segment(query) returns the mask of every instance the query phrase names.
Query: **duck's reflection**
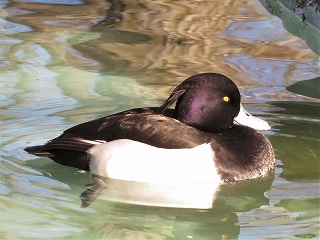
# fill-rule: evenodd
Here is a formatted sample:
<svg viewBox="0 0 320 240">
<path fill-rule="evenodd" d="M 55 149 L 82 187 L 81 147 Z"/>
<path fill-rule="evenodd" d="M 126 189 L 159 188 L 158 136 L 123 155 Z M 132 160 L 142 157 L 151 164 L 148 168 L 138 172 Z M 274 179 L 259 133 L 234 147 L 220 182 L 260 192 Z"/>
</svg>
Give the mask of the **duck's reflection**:
<svg viewBox="0 0 320 240">
<path fill-rule="evenodd" d="M 275 175 L 271 173 L 267 176 L 262 178 L 231 183 L 220 185 L 197 185 L 197 184 L 185 186 L 160 186 L 134 182 L 111 179 L 107 179 L 96 175 L 91 176 L 94 184 L 81 194 L 82 207 L 87 207 L 96 200 L 90 208 L 96 208 L 107 212 L 113 216 L 114 220 L 112 225 L 113 233 L 115 228 L 118 235 L 114 235 L 107 231 L 103 231 L 104 237 L 113 237 L 120 235 L 123 237 L 134 237 L 139 236 L 139 239 L 145 239 L 146 234 L 153 239 L 192 239 L 237 239 L 240 233 L 240 229 L 237 212 L 247 212 L 265 205 L 269 205 L 269 200 L 266 196 L 266 191 L 270 190 L 271 185 Z M 110 223 L 105 223 L 106 230 L 110 228 Z M 123 219 L 130 219 L 129 223 L 123 220 Z M 164 233 L 164 229 L 169 230 Z M 106 210 L 102 210 L 107 206 Z"/>
<path fill-rule="evenodd" d="M 245 211 L 268 204 L 268 200 L 265 196 L 265 192 L 270 189 L 274 175 L 272 173 L 265 177 L 256 179 L 225 184 L 220 184 L 210 183 L 202 184 L 194 183 L 174 185 L 163 185 L 113 179 L 92 174 L 93 184 L 85 191 L 80 196 L 83 208 L 87 207 L 98 198 L 109 202 L 147 206 L 161 207 L 180 208 L 203 209 L 211 209 L 223 207 L 233 212 L 240 211 Z"/>
<path fill-rule="evenodd" d="M 172 184 L 157 184 L 141 182 L 119 180 L 115 179 L 107 178 L 96 175 L 92 175 L 93 185 L 81 194 L 82 207 L 88 207 L 98 196 L 102 199 L 112 202 L 149 206 L 164 207 L 185 208 L 208 209 L 212 207 L 212 204 L 215 194 L 219 189 L 219 185 L 214 183 L 204 183 Z"/>
<path fill-rule="evenodd" d="M 225 184 L 213 187 L 208 185 L 189 188 L 175 192 L 173 187 L 171 193 L 175 194 L 174 202 L 164 202 L 170 194 L 155 199 L 151 197 L 159 194 L 161 190 L 170 193 L 170 189 L 152 188 L 157 186 L 149 186 L 138 183 L 108 179 L 95 175 L 91 176 L 94 183 L 80 195 L 82 205 L 87 214 L 75 215 L 80 222 L 83 220 L 90 232 L 97 234 L 103 239 L 221 239 L 237 239 L 241 230 L 237 213 L 249 212 L 254 209 L 269 205 L 269 200 L 265 193 L 270 190 L 275 174 L 272 172 L 265 177 Z M 79 174 L 78 171 L 55 164 L 52 168 L 52 161 L 38 160 L 28 162 L 42 172 L 47 174 L 52 178 L 69 185 L 72 192 L 76 194 L 85 189 L 80 187 L 90 182 L 90 176 L 84 173 Z M 175 204 L 175 207 L 160 207 L 151 205 L 159 202 L 163 205 Z M 183 193 L 180 197 L 176 197 L 181 193 Z"/>
</svg>

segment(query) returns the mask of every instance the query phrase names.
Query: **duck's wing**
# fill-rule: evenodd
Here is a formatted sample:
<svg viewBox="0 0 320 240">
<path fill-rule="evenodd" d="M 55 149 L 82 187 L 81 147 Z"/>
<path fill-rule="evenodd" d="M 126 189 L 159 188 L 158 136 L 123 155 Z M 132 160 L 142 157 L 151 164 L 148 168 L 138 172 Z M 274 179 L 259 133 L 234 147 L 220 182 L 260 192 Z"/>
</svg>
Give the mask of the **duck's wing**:
<svg viewBox="0 0 320 240">
<path fill-rule="evenodd" d="M 172 149 L 173 148 L 190 148 L 210 141 L 206 134 L 169 116 L 173 116 L 172 111 L 168 110 L 163 115 L 152 109 L 133 109 L 77 125 L 65 131 L 63 134 L 41 146 L 29 147 L 25 149 L 28 153 L 40 156 L 46 156 L 61 164 L 87 170 L 89 169 L 89 157 L 86 151 L 94 145 L 119 139 L 128 139 L 148 144 L 156 147 Z"/>
<path fill-rule="evenodd" d="M 66 135 L 79 137 L 87 140 L 102 141 L 106 141 L 106 142 L 118 139 L 129 139 L 145 143 L 154 146 L 164 148 L 188 148 L 196 146 L 209 141 L 205 136 L 201 131 L 183 123 L 169 116 L 174 116 L 170 110 L 165 113 L 165 115 L 159 114 L 155 111 L 151 109 L 134 109 L 95 120 L 78 125 L 67 130 L 58 138 L 53 141 L 55 141 Z"/>
</svg>

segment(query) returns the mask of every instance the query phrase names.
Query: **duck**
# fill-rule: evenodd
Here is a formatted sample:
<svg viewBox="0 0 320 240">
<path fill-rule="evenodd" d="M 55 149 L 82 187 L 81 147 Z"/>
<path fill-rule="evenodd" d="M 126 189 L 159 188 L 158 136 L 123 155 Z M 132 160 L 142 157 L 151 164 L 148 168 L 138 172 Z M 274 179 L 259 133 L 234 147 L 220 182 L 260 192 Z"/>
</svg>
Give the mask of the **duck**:
<svg viewBox="0 0 320 240">
<path fill-rule="evenodd" d="M 97 175 L 118 180 L 171 185 L 190 183 L 224 183 L 256 178 L 266 175 L 275 167 L 275 154 L 270 141 L 260 132 L 271 128 L 267 122 L 251 115 L 243 108 L 239 89 L 231 79 L 219 73 L 200 73 L 188 78 L 175 87 L 168 98 L 158 107 L 144 107 L 127 110 L 80 124 L 67 129 L 59 136 L 42 145 L 26 147 L 24 151 L 40 157 L 48 157 L 57 163 L 87 171 Z M 174 108 L 170 107 L 175 104 Z"/>
</svg>

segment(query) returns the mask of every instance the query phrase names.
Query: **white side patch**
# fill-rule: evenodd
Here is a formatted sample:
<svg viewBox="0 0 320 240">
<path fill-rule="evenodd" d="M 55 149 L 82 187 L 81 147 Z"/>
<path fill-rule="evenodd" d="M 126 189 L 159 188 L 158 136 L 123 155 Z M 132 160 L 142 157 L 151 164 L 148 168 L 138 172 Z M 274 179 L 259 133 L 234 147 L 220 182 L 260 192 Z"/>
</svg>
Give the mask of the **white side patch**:
<svg viewBox="0 0 320 240">
<path fill-rule="evenodd" d="M 121 139 L 97 145 L 87 151 L 91 155 L 90 166 L 91 173 L 110 178 L 122 180 L 157 184 L 164 185 L 179 185 L 189 183 L 220 183 L 221 181 L 214 163 L 214 154 L 211 148 L 210 144 L 203 144 L 193 148 L 187 149 L 166 149 L 154 147 L 149 145 L 134 141 L 125 139 Z"/>
</svg>

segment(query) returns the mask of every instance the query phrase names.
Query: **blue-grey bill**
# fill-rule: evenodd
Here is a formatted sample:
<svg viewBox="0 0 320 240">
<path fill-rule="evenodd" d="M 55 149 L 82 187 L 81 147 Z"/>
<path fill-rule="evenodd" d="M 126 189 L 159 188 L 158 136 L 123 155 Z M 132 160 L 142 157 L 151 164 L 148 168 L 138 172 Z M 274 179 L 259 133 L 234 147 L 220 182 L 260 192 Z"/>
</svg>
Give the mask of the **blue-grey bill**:
<svg viewBox="0 0 320 240">
<path fill-rule="evenodd" d="M 271 127 L 267 122 L 263 120 L 253 116 L 246 111 L 243 107 L 244 106 L 240 105 L 240 110 L 238 116 L 234 118 L 234 124 L 238 125 L 242 125 L 247 126 L 253 128 L 257 130 L 267 130 L 271 129 Z"/>
</svg>

